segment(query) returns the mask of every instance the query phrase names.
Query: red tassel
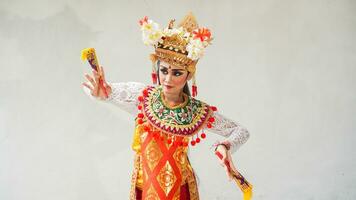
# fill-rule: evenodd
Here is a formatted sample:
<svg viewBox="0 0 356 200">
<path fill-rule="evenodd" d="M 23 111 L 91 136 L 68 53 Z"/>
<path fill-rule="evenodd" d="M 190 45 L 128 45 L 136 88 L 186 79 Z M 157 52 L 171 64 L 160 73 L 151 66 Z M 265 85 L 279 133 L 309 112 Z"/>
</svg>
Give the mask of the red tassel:
<svg viewBox="0 0 356 200">
<path fill-rule="evenodd" d="M 144 97 L 147 97 L 148 96 L 148 92 L 147 89 L 144 89 L 142 93 Z"/>
<path fill-rule="evenodd" d="M 192 96 L 195 97 L 197 96 L 197 86 L 196 85 L 192 85 Z"/>
<path fill-rule="evenodd" d="M 138 96 L 138 99 L 141 103 L 144 99 L 144 97 L 142 96 Z"/>
<path fill-rule="evenodd" d="M 157 83 L 157 74 L 154 72 L 152 72 L 151 75 L 153 83 L 154 84 L 156 85 Z"/>
<path fill-rule="evenodd" d="M 205 132 L 201 133 L 201 138 L 204 139 L 206 138 L 206 134 L 204 133 Z"/>
</svg>

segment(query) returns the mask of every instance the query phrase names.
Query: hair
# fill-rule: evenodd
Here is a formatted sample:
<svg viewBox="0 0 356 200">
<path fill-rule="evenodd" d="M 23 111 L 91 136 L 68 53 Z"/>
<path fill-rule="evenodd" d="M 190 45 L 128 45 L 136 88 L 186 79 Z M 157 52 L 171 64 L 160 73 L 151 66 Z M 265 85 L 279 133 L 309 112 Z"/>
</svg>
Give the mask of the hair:
<svg viewBox="0 0 356 200">
<path fill-rule="evenodd" d="M 190 90 L 189 88 L 188 81 L 187 81 L 183 88 L 183 92 L 189 96 L 191 96 Z M 157 60 L 157 70 L 158 84 L 161 85 L 159 76 L 160 60 Z M 188 77 L 190 72 L 188 70 L 187 79 Z"/>
</svg>

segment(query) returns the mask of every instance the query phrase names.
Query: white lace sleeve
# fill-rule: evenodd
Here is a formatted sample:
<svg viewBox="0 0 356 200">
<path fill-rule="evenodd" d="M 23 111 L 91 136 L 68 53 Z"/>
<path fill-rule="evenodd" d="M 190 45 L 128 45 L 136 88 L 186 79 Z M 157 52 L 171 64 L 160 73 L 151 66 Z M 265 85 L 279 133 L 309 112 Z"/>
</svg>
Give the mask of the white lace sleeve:
<svg viewBox="0 0 356 200">
<path fill-rule="evenodd" d="M 142 91 L 146 86 L 145 84 L 136 82 L 122 82 L 118 83 L 109 83 L 112 89 L 112 92 L 107 99 L 102 100 L 98 98 L 93 97 L 90 92 L 89 88 L 83 87 L 83 88 L 86 94 L 90 96 L 93 99 L 101 100 L 102 101 L 111 103 L 128 112 L 134 115 L 137 114 L 138 98 Z"/>
<path fill-rule="evenodd" d="M 213 112 L 213 116 L 215 120 L 213 127 L 209 130 L 212 132 L 220 135 L 225 137 L 226 139 L 217 142 L 213 145 L 215 146 L 222 143 L 227 144 L 230 146 L 230 152 L 233 153 L 238 149 L 249 139 L 250 135 L 248 130 L 240 124 L 229 119 L 225 117 L 217 112 Z"/>
</svg>

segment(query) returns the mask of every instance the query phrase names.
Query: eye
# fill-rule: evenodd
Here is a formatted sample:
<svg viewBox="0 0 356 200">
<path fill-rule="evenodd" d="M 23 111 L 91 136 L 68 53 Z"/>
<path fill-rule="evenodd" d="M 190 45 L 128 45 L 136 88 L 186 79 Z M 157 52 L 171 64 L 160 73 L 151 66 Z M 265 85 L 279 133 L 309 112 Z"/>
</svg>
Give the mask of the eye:
<svg viewBox="0 0 356 200">
<path fill-rule="evenodd" d="M 162 74 L 166 75 L 168 74 L 168 70 L 163 68 L 159 70 L 162 72 L 160 73 L 164 73 Z"/>
<path fill-rule="evenodd" d="M 183 74 L 182 72 L 176 71 L 175 73 L 174 71 L 174 76 L 179 76 Z"/>
</svg>

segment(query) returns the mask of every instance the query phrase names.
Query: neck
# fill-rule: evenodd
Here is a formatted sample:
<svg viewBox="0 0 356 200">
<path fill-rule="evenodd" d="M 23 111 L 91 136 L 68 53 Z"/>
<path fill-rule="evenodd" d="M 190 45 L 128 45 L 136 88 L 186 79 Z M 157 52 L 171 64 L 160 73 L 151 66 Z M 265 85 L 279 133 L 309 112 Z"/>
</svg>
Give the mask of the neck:
<svg viewBox="0 0 356 200">
<path fill-rule="evenodd" d="M 169 104 L 169 106 L 175 106 L 184 102 L 183 92 L 181 90 L 181 92 L 174 94 L 164 94 L 163 99 L 164 97 L 165 102 Z"/>
</svg>

